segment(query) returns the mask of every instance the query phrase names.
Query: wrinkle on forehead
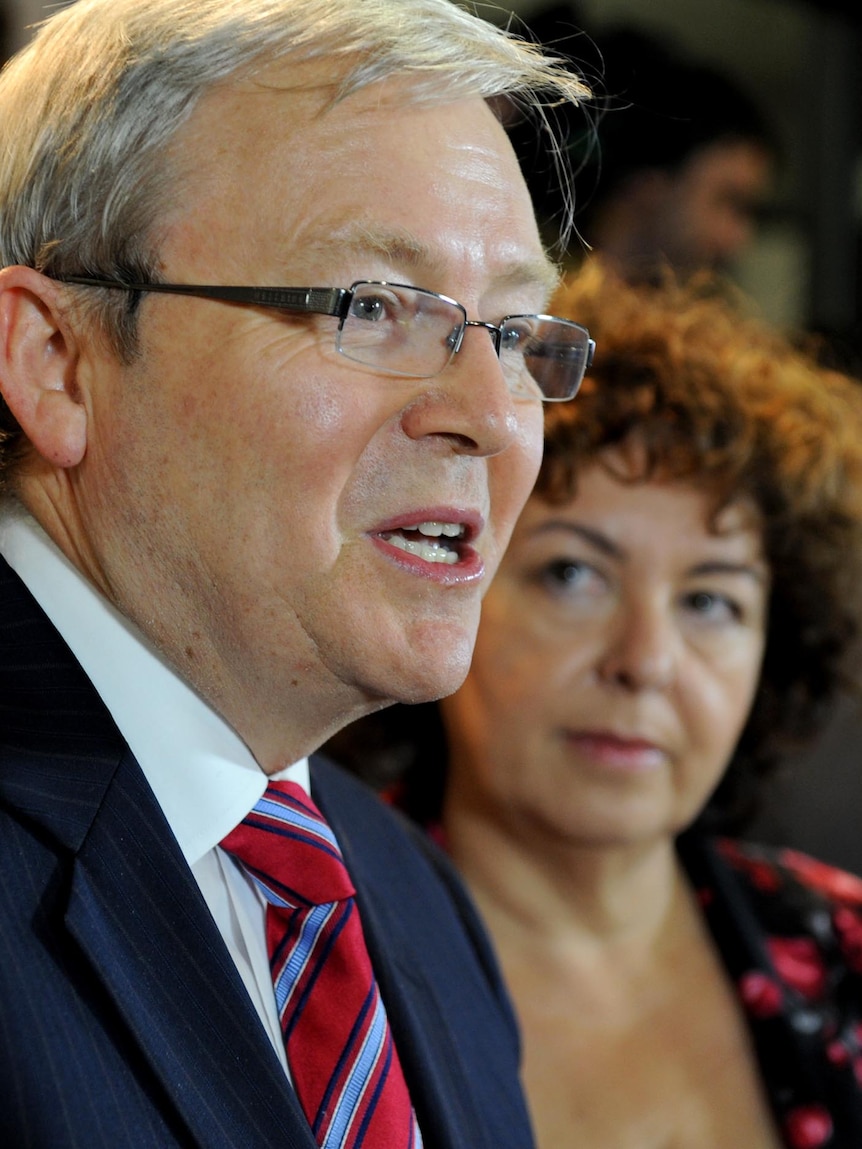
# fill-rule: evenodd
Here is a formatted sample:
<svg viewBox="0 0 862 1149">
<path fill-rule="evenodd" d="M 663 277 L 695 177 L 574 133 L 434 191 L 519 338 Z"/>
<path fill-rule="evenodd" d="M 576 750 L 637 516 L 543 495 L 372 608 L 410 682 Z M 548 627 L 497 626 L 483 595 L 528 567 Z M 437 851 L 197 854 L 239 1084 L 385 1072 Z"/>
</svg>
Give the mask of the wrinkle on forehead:
<svg viewBox="0 0 862 1149">
<path fill-rule="evenodd" d="M 383 83 L 351 96 L 336 108 L 326 108 L 320 91 L 247 90 L 227 85 L 205 96 L 175 141 L 173 152 L 183 188 L 166 220 L 165 239 L 178 241 L 186 255 L 209 251 L 214 219 L 230 220 L 232 241 L 220 248 L 221 273 L 239 275 L 250 260 L 269 268 L 270 283 L 278 280 L 280 272 L 325 286 L 316 276 L 347 266 L 362 275 L 363 260 L 371 257 L 396 271 L 400 267 L 419 286 L 442 291 L 476 307 L 488 294 L 524 293 L 520 311 L 543 308 L 559 277 L 543 250 L 526 186 L 508 137 L 490 107 L 479 98 L 428 107 L 411 103 L 398 85 Z M 242 217 L 249 221 L 244 239 L 237 234 Z"/>
<path fill-rule="evenodd" d="M 427 244 L 406 230 L 376 227 L 370 222 L 365 224 L 352 221 L 344 227 L 338 228 L 310 243 L 307 249 L 324 263 L 339 257 L 358 257 L 375 256 L 393 266 L 420 273 L 431 274 L 439 281 L 447 275 L 446 261 Z M 532 260 L 518 259 L 494 276 L 494 284 L 502 289 L 535 288 L 547 296 L 557 287 L 560 272 L 549 259 L 543 257 Z"/>
</svg>

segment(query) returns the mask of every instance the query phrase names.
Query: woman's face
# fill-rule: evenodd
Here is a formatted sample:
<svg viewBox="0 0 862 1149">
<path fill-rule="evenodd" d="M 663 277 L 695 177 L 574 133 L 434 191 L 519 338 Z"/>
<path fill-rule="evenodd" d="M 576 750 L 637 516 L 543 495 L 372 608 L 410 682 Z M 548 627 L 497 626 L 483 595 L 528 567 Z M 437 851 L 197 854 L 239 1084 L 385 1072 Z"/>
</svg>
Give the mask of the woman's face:
<svg viewBox="0 0 862 1149">
<path fill-rule="evenodd" d="M 769 584 L 758 517 L 747 504 L 732 504 L 710 525 L 710 499 L 702 491 L 682 483 L 623 484 L 594 464 L 580 475 L 578 494 L 570 504 L 553 507 L 533 496 L 521 517 L 503 563 L 485 599 L 472 668 L 462 689 L 441 705 L 452 748 L 450 800 L 470 802 L 482 816 L 505 822 L 515 832 L 538 832 L 548 845 L 554 839 L 593 845 L 634 844 L 676 833 L 696 817 L 724 772 L 750 710 L 759 677 L 765 637 Z"/>
</svg>

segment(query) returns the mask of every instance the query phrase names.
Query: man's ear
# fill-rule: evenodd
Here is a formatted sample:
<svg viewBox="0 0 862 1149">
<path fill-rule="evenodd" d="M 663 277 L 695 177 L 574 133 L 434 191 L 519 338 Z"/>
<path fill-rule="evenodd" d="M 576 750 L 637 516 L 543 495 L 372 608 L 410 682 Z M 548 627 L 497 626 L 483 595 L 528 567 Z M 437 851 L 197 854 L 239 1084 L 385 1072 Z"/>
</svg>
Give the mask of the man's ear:
<svg viewBox="0 0 862 1149">
<path fill-rule="evenodd" d="M 77 465 L 85 455 L 87 438 L 87 414 L 77 388 L 78 345 L 60 306 L 60 284 L 30 268 L 19 265 L 0 269 L 0 390 L 7 405 L 36 451 L 54 467 L 65 468 Z"/>
</svg>

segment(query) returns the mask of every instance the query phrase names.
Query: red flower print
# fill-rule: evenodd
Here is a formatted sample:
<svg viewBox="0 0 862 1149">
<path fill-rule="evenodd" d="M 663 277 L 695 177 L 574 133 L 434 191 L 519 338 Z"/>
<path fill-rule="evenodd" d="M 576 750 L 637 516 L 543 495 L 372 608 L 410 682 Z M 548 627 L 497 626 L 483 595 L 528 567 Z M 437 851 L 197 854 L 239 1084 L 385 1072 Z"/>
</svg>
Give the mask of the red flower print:
<svg viewBox="0 0 862 1149">
<path fill-rule="evenodd" d="M 808 885 L 840 901 L 862 905 L 862 878 L 846 872 L 814 859 L 803 853 L 793 850 L 787 849 L 780 852 L 781 861 Z"/>
<path fill-rule="evenodd" d="M 833 1131 L 833 1123 L 828 1111 L 820 1105 L 801 1106 L 790 1111 L 785 1120 L 785 1127 L 789 1143 L 795 1149 L 817 1149 L 828 1141 Z"/>
<path fill-rule="evenodd" d="M 850 969 L 857 973 L 862 973 L 862 919 L 855 911 L 845 908 L 840 908 L 833 914 L 833 921 L 842 951 Z"/>
<path fill-rule="evenodd" d="M 748 857 L 740 852 L 736 844 L 727 839 L 722 839 L 719 843 L 719 848 L 729 862 L 737 869 L 747 875 L 753 886 L 762 892 L 767 893 L 775 892 L 781 887 L 782 881 L 778 872 L 770 862 Z"/>
<path fill-rule="evenodd" d="M 741 1000 L 751 1016 L 760 1019 L 776 1016 L 781 1011 L 783 996 L 780 986 L 766 974 L 760 971 L 752 970 L 743 974 L 738 983 Z"/>
<path fill-rule="evenodd" d="M 803 937 L 789 938 L 772 937 L 768 939 L 767 944 L 778 974 L 785 983 L 798 991 L 810 1000 L 821 997 L 825 986 L 826 972 L 822 958 L 817 946 L 813 939 Z"/>
<path fill-rule="evenodd" d="M 830 1063 L 839 1067 L 847 1065 L 850 1060 L 850 1053 L 846 1045 L 838 1039 L 829 1043 L 826 1049 L 826 1056 Z"/>
</svg>

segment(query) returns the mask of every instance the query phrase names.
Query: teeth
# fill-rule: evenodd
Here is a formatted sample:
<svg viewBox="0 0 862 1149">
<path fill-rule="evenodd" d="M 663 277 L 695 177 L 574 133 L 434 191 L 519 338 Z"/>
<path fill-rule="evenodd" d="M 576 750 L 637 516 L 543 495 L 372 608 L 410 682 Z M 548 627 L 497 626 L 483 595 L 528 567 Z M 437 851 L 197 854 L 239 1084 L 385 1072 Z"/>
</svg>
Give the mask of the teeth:
<svg viewBox="0 0 862 1149">
<path fill-rule="evenodd" d="M 429 537 L 438 537 L 442 535 L 446 537 L 455 538 L 462 536 L 465 533 L 464 528 L 461 524 L 437 521 L 427 521 L 412 527 L 405 527 L 404 530 L 417 530 L 422 534 Z"/>
<path fill-rule="evenodd" d="M 398 534 L 386 534 L 382 537 L 392 545 L 405 552 L 420 558 L 424 561 L 430 563 L 442 563 L 450 565 L 457 563 L 459 558 L 458 552 L 446 546 L 435 541 L 426 541 L 418 539 L 408 539 Z"/>
</svg>

